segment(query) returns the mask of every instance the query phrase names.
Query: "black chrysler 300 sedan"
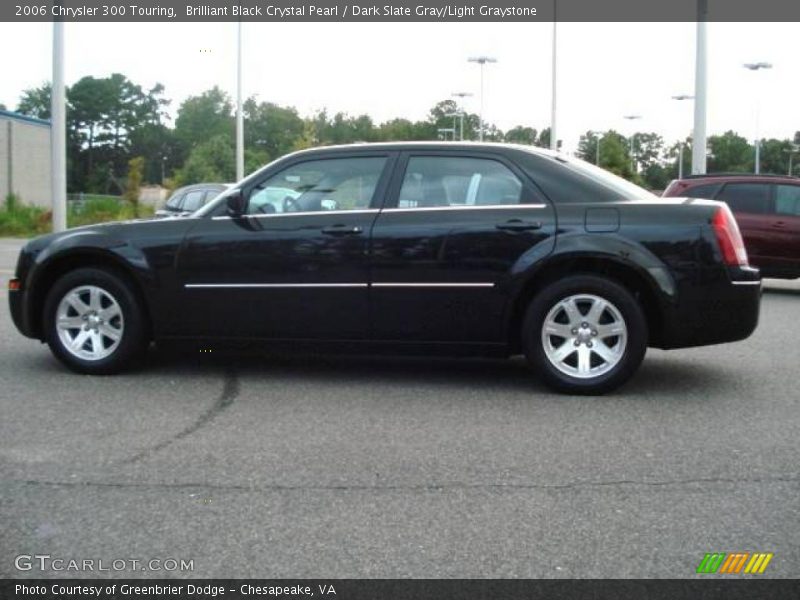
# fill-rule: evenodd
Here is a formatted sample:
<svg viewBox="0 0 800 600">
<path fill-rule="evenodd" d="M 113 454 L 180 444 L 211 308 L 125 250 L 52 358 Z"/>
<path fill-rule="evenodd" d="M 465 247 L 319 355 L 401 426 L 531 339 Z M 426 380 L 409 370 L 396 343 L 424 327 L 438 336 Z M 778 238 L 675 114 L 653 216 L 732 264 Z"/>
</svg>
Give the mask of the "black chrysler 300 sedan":
<svg viewBox="0 0 800 600">
<path fill-rule="evenodd" d="M 257 171 L 188 218 L 105 224 L 35 238 L 22 249 L 9 295 L 12 317 L 22 334 L 45 341 L 66 366 L 83 373 L 112 373 L 136 362 L 152 340 L 254 340 L 276 348 L 296 348 L 503 356 L 523 353 L 544 380 L 562 392 L 601 393 L 622 384 L 636 371 L 648 346 L 668 349 L 740 340 L 752 334 L 759 316 L 760 274 L 749 265 L 736 223 L 725 204 L 697 199 L 659 199 L 640 188 L 579 160 L 526 147 L 448 143 L 398 143 L 321 148 L 289 155 Z"/>
</svg>

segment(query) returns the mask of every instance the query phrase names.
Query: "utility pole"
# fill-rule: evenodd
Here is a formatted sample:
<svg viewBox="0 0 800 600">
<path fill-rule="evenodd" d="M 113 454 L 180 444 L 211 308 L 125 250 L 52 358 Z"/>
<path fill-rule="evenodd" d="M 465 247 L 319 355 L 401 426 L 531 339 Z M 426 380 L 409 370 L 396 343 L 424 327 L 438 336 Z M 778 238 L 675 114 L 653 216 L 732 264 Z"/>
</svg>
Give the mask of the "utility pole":
<svg viewBox="0 0 800 600">
<path fill-rule="evenodd" d="M 480 103 L 479 126 L 479 141 L 482 142 L 484 137 L 484 120 L 483 116 L 484 106 L 484 66 L 488 63 L 496 63 L 497 59 L 485 55 L 481 56 L 468 58 L 468 62 L 476 63 L 480 65 Z"/>
<path fill-rule="evenodd" d="M 706 155 L 707 151 L 706 130 L 707 98 L 707 52 L 706 23 L 708 15 L 708 0 L 698 0 L 697 9 L 696 44 L 695 89 L 694 124 L 692 154 L 692 174 L 706 174 Z"/>
<path fill-rule="evenodd" d="M 678 179 L 683 179 L 683 163 L 684 147 L 684 143 L 681 139 L 679 142 L 678 173 Z M 693 100 L 695 97 L 691 95 L 685 94 L 671 96 L 673 100 L 681 101 L 688 100 Z"/>
<path fill-rule="evenodd" d="M 755 119 L 756 123 L 755 140 L 755 174 L 760 174 L 760 147 L 761 143 L 760 136 L 760 126 L 759 122 L 760 116 L 760 95 L 758 89 L 756 89 L 756 94 Z M 742 66 L 747 69 L 756 72 L 763 69 L 763 70 L 772 69 L 772 64 L 765 62 L 759 62 L 755 63 L 747 63 Z"/>
<path fill-rule="evenodd" d="M 57 232 L 66 230 L 67 226 L 66 218 L 67 214 L 66 197 L 66 105 L 64 71 L 64 23 L 60 19 L 53 22 L 52 69 L 51 98 L 51 125 L 50 129 L 51 161 L 51 179 L 52 217 L 53 231 Z"/>
<path fill-rule="evenodd" d="M 463 106 L 459 106 L 460 120 L 460 141 L 464 141 L 464 110 Z M 462 102 L 464 98 L 473 96 L 473 94 L 469 92 L 456 92 L 451 94 L 453 95 L 451 96 L 460 98 Z"/>
<path fill-rule="evenodd" d="M 236 120 L 236 180 L 239 181 L 244 178 L 244 150 L 243 127 L 242 83 L 242 23 L 240 19 L 238 23 L 237 34 L 237 97 Z"/>
<path fill-rule="evenodd" d="M 557 132 L 557 22 L 555 12 L 555 0 L 554 1 L 554 15 L 552 41 L 552 77 L 551 116 L 550 139 L 550 149 L 554 151 L 558 151 Z"/>
</svg>

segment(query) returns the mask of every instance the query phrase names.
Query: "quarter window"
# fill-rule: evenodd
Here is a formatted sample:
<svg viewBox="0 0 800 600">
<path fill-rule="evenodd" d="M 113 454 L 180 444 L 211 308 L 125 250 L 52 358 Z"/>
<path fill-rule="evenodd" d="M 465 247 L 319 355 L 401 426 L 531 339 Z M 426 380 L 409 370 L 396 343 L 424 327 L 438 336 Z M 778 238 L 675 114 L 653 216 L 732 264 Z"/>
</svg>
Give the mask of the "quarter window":
<svg viewBox="0 0 800 600">
<path fill-rule="evenodd" d="M 770 196 L 768 184 L 748 183 L 731 183 L 725 185 L 717 199 L 726 202 L 733 212 L 757 214 L 769 213 Z"/>
<path fill-rule="evenodd" d="M 181 208 L 184 211 L 193 212 L 199 208 L 202 204 L 205 194 L 205 190 L 197 190 L 195 191 L 191 191 L 186 194 L 185 199 Z"/>
<path fill-rule="evenodd" d="M 522 182 L 505 166 L 496 160 L 459 157 L 413 157 L 409 160 L 399 197 L 398 208 L 407 208 L 446 206 L 483 206 L 516 204 L 520 203 L 522 195 Z"/>
<path fill-rule="evenodd" d="M 776 212 L 780 214 L 796 216 L 800 216 L 800 186 L 782 185 L 776 185 Z"/>
<path fill-rule="evenodd" d="M 251 193 L 248 206 L 248 214 L 266 214 L 366 209 L 370 206 L 387 159 L 383 157 L 366 157 L 360 158 L 328 159 L 304 162 L 288 168 L 257 186 Z"/>
</svg>

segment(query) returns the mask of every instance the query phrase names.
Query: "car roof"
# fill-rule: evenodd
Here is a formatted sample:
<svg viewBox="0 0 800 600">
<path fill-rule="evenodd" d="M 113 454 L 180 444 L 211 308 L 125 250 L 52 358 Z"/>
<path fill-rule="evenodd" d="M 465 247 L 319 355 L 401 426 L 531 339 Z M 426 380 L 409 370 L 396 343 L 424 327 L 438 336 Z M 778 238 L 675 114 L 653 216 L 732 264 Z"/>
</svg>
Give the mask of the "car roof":
<svg viewBox="0 0 800 600">
<path fill-rule="evenodd" d="M 215 183 L 200 183 L 187 185 L 179 188 L 174 191 L 171 196 L 189 191 L 197 190 L 216 189 L 221 191 L 231 187 L 235 184 L 229 183 Z"/>
<path fill-rule="evenodd" d="M 461 141 L 457 142 L 427 141 L 395 141 L 391 142 L 362 142 L 349 144 L 321 146 L 298 151 L 292 155 L 323 153 L 331 151 L 339 152 L 356 151 L 362 150 L 371 151 L 444 150 L 492 150 L 497 151 L 518 150 L 550 157 L 561 156 L 560 153 L 547 149 L 520 144 Z"/>
<path fill-rule="evenodd" d="M 712 174 L 701 174 L 685 176 L 683 179 L 677 181 L 682 184 L 709 183 L 723 183 L 727 181 L 770 182 L 779 181 L 797 185 L 800 184 L 800 178 L 795 176 L 775 174 L 735 173 L 714 173 Z"/>
</svg>

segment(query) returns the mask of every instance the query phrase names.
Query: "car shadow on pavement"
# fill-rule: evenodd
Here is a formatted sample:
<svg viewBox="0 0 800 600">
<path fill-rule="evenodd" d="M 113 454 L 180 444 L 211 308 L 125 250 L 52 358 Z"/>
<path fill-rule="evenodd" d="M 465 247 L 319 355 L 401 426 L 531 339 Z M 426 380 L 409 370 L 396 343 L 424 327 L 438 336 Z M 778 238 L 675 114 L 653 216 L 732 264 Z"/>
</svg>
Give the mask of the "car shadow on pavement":
<svg viewBox="0 0 800 600">
<path fill-rule="evenodd" d="M 282 384 L 361 385 L 397 387 L 426 386 L 449 386 L 490 393 L 514 392 L 563 398 L 548 388 L 529 368 L 524 358 L 498 359 L 410 357 L 348 355 L 282 355 L 253 351 L 226 351 L 197 355 L 184 349 L 151 349 L 142 372 L 187 374 L 198 371 L 235 369 L 239 377 L 245 381 L 279 380 Z M 729 380 L 728 371 L 715 366 L 690 360 L 675 360 L 662 355 L 645 359 L 640 370 L 627 385 L 606 397 L 686 397 L 685 392 L 691 391 L 695 397 L 706 389 L 719 393 Z"/>
</svg>

